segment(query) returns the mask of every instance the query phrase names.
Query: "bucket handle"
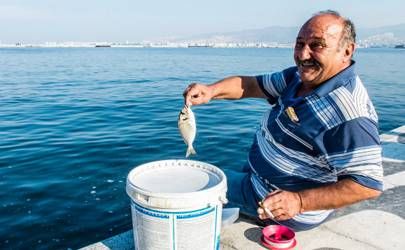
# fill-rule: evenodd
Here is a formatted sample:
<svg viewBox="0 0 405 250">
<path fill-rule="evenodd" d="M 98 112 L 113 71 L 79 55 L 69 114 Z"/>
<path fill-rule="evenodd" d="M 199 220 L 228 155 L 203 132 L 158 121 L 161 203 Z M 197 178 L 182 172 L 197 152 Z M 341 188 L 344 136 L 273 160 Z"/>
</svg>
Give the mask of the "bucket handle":
<svg viewBox="0 0 405 250">
<path fill-rule="evenodd" d="M 226 197 L 220 196 L 219 196 L 217 201 L 212 201 L 207 204 L 207 206 L 215 206 L 219 205 L 218 202 L 218 201 L 223 205 L 227 204 L 228 203 L 228 199 Z"/>
<path fill-rule="evenodd" d="M 225 197 L 220 196 L 219 199 L 219 201 L 223 204 L 227 204 L 228 203 L 228 199 L 224 196 Z"/>
<path fill-rule="evenodd" d="M 139 201 L 145 203 L 143 204 L 148 204 L 149 200 L 149 197 L 145 195 L 139 194 L 140 193 L 136 194 L 137 201 L 138 199 Z"/>
</svg>

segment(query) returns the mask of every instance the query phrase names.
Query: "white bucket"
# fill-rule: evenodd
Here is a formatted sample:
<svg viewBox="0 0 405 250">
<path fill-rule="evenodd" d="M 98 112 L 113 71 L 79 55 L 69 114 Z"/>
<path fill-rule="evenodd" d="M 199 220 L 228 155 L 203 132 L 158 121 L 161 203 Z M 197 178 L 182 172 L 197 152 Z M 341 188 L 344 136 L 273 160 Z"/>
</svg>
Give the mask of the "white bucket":
<svg viewBox="0 0 405 250">
<path fill-rule="evenodd" d="M 128 176 L 126 190 L 131 199 L 131 204 L 135 249 L 144 250 L 188 250 L 192 249 L 199 250 L 205 249 L 211 250 L 220 248 L 220 237 L 222 206 L 226 201 L 226 195 L 227 187 L 225 174 L 218 168 L 210 164 L 197 161 L 185 160 L 163 160 L 140 165 L 132 170 Z"/>
</svg>

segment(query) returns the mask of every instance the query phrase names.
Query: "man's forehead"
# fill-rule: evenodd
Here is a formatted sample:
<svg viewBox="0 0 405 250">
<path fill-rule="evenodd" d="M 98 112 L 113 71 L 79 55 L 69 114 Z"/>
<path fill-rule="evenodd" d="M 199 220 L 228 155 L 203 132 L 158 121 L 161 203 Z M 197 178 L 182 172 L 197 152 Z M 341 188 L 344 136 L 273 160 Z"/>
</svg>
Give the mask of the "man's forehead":
<svg viewBox="0 0 405 250">
<path fill-rule="evenodd" d="M 307 22 L 301 29 L 297 37 L 297 39 L 311 39 L 324 40 L 330 38 L 340 38 L 343 28 L 342 24 L 338 22 L 323 23 L 315 22 L 316 23 L 311 22 Z"/>
</svg>

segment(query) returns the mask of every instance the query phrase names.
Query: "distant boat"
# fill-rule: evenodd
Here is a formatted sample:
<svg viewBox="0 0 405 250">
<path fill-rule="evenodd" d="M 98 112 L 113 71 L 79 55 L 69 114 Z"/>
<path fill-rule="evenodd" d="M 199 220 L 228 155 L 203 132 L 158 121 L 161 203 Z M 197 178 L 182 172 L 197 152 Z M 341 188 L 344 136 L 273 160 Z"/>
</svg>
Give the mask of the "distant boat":
<svg viewBox="0 0 405 250">
<path fill-rule="evenodd" d="M 195 44 L 197 45 L 188 45 L 188 48 L 211 48 L 214 46 L 210 45 L 201 45 Z"/>
<path fill-rule="evenodd" d="M 401 49 L 405 49 L 405 44 L 399 44 L 401 45 L 397 45 L 393 48 Z"/>
<path fill-rule="evenodd" d="M 111 45 L 105 44 L 101 44 L 99 45 L 95 45 L 96 48 L 100 48 L 111 47 Z"/>
</svg>

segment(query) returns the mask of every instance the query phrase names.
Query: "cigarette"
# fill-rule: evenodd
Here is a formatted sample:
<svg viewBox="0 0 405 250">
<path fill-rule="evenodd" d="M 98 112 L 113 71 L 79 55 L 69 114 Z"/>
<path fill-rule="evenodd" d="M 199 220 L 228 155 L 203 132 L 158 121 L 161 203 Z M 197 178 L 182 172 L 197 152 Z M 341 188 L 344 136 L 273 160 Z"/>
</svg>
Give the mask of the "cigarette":
<svg viewBox="0 0 405 250">
<path fill-rule="evenodd" d="M 274 218 L 274 216 L 271 212 L 267 207 L 264 207 L 263 202 L 262 203 L 260 200 L 259 205 L 264 211 L 266 215 L 272 219 Z"/>
</svg>

